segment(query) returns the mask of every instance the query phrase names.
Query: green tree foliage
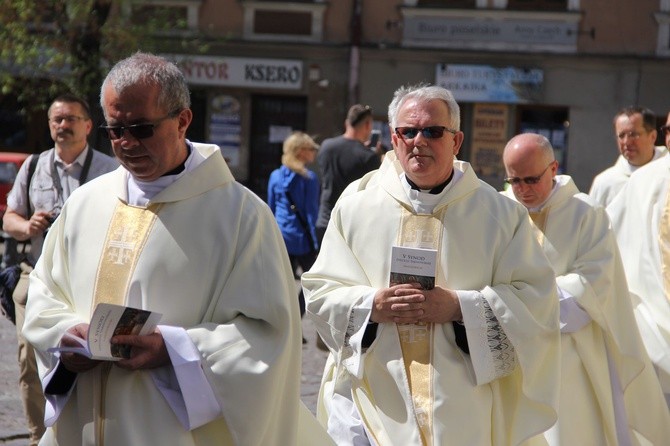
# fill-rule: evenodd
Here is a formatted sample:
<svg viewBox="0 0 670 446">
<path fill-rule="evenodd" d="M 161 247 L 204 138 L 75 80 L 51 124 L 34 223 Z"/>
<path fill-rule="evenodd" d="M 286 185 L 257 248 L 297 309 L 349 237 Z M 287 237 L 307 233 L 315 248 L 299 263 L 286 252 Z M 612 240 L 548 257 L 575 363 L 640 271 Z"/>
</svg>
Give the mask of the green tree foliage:
<svg viewBox="0 0 670 446">
<path fill-rule="evenodd" d="M 92 107 L 97 107 L 99 88 L 109 66 L 136 51 L 159 51 L 157 45 L 163 40 L 154 37 L 169 35 L 171 40 L 175 38 L 175 30 L 186 30 L 185 13 L 179 9 L 142 6 L 140 2 L 129 0 L 1 0 L 0 5 L 0 96 L 10 95 L 17 98 L 18 104 L 26 112 L 45 110 L 51 99 L 62 92 L 69 91 L 86 98 Z M 196 34 L 182 33 L 177 39 L 183 46 L 192 45 Z"/>
</svg>

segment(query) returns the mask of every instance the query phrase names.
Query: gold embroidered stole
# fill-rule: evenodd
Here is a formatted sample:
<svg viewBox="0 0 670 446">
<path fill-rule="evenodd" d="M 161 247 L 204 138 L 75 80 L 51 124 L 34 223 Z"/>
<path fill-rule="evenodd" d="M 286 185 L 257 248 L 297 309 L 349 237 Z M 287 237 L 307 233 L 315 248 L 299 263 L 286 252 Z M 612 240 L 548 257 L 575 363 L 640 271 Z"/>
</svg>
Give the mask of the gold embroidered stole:
<svg viewBox="0 0 670 446">
<path fill-rule="evenodd" d="M 126 301 L 130 280 L 140 254 L 155 222 L 160 205 L 153 205 L 147 208 L 133 207 L 120 202 L 116 208 L 108 229 L 98 268 L 91 311 L 92 314 L 97 304 L 102 302 L 123 305 Z M 105 402 L 106 386 L 112 363 L 108 361 L 99 366 L 100 373 L 99 388 L 94 394 L 95 402 L 94 406 L 98 412 L 95 417 L 96 445 L 104 446 Z"/>
<path fill-rule="evenodd" d="M 659 223 L 659 243 L 661 258 L 661 270 L 663 278 L 663 286 L 666 299 L 670 301 L 670 187 L 666 196 L 665 206 Z"/>
<path fill-rule="evenodd" d="M 548 218 L 549 211 L 549 207 L 544 207 L 541 211 L 537 212 L 529 212 L 529 216 L 534 224 L 534 232 L 536 236 L 537 240 L 542 247 L 544 242 L 545 237 L 544 234 Z"/>
<path fill-rule="evenodd" d="M 423 445 L 432 445 L 433 439 L 433 369 L 432 365 L 433 357 L 433 345 L 434 323 L 419 323 L 417 324 L 397 324 L 398 331 L 406 374 L 408 379 L 416 420 L 420 429 Z M 397 246 L 433 249 L 440 250 L 443 227 L 441 219 L 444 214 L 444 209 L 438 215 L 415 215 L 403 209 L 397 243 Z M 437 269 L 439 272 L 439 255 Z"/>
</svg>

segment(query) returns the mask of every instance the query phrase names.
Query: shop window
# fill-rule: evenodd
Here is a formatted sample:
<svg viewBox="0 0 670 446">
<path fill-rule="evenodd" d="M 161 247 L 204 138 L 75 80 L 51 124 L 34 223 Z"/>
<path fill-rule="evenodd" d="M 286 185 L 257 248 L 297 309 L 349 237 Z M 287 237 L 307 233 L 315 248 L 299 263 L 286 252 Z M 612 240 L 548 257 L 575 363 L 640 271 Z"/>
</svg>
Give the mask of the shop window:
<svg viewBox="0 0 670 446">
<path fill-rule="evenodd" d="M 322 41 L 323 31 L 323 17 L 326 6 L 325 2 L 295 1 L 256 1 L 248 0 L 241 2 L 244 12 L 244 39 L 251 40 L 301 42 L 317 43 Z"/>
<path fill-rule="evenodd" d="M 565 173 L 565 169 L 567 165 L 567 156 L 569 120 L 569 109 L 564 107 L 542 106 L 533 106 L 519 105 L 517 109 L 517 119 L 519 130 L 517 133 L 536 133 L 545 136 L 551 143 L 554 149 L 555 158 L 559 163 L 559 173 Z"/>
<path fill-rule="evenodd" d="M 544 11 L 566 11 L 568 8 L 568 0 L 508 0 L 507 9 L 511 10 Z"/>
<path fill-rule="evenodd" d="M 309 12 L 279 12 L 263 10 L 256 10 L 254 18 L 254 34 L 275 34 L 294 35 L 311 36 L 312 16 Z"/>
</svg>

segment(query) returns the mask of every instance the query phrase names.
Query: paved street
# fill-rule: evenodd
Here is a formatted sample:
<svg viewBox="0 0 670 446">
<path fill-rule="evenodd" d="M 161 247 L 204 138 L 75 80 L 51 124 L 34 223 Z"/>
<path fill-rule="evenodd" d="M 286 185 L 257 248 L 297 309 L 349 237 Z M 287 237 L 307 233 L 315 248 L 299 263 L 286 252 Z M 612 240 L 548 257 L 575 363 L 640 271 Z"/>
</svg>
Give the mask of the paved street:
<svg viewBox="0 0 670 446">
<path fill-rule="evenodd" d="M 4 359 L 0 364 L 0 446 L 22 446 L 27 444 L 27 430 L 24 419 L 22 406 L 17 385 L 18 375 L 18 367 L 16 359 L 16 338 L 15 327 L 5 318 L 0 315 L 0 357 Z M 303 351 L 302 398 L 307 407 L 314 412 L 316 407 L 316 402 L 323 366 L 326 360 L 326 353 L 318 349 L 315 344 L 316 334 L 314 327 L 309 320 L 305 319 L 303 323 L 304 336 L 309 342 L 303 345 Z"/>
</svg>

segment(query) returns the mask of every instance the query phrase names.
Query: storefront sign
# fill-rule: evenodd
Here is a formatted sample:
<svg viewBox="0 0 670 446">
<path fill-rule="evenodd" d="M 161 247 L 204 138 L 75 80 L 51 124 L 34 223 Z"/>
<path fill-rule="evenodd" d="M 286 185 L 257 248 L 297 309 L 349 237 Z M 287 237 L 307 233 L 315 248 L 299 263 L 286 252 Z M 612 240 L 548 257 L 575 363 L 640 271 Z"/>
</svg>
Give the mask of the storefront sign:
<svg viewBox="0 0 670 446">
<path fill-rule="evenodd" d="M 508 137 L 509 127 L 509 106 L 502 104 L 475 104 L 473 111 L 472 138 L 470 163 L 479 177 L 495 187 L 502 187 L 502 183 L 505 173 L 502 161 L 502 153 Z"/>
<path fill-rule="evenodd" d="M 457 101 L 478 102 L 523 103 L 538 101 L 543 84 L 543 69 L 526 69 L 511 67 L 500 68 L 481 65 L 464 65 L 438 64 L 436 68 L 436 84 L 446 88 L 451 91 Z"/>
<path fill-rule="evenodd" d="M 403 24 L 403 37 L 404 41 L 415 45 L 423 42 L 433 46 L 456 47 L 465 44 L 486 44 L 509 45 L 520 44 L 533 46 L 550 45 L 557 47 L 565 47 L 566 51 L 575 47 L 577 40 L 577 21 L 530 20 L 526 19 L 482 20 L 474 18 L 433 17 L 422 15 L 420 16 L 405 16 Z"/>
<path fill-rule="evenodd" d="M 297 90 L 302 88 L 303 72 L 303 61 L 276 59 L 263 59 L 178 55 L 167 55 L 166 57 L 178 64 L 185 76 L 188 83 L 192 85 L 204 85 L 238 87 L 260 87 L 274 89 Z"/>
</svg>

